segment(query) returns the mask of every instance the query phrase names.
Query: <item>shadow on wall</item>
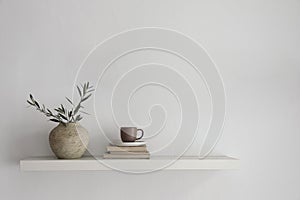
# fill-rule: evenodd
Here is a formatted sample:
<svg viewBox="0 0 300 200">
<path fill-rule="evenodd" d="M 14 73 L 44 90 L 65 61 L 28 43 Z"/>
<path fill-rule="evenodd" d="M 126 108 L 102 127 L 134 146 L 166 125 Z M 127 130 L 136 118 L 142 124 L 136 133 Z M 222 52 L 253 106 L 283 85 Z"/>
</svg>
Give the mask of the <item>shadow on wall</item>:
<svg viewBox="0 0 300 200">
<path fill-rule="evenodd" d="M 8 132 L 9 136 L 6 145 L 8 146 L 5 148 L 8 153 L 4 154 L 8 156 L 5 159 L 7 164 L 11 164 L 15 165 L 17 163 L 22 159 L 33 156 L 43 156 L 52 154 L 49 144 L 48 140 L 48 136 L 51 130 L 57 124 L 48 123 L 47 121 L 43 123 L 43 122 L 39 121 L 36 123 L 31 120 L 35 119 L 30 119 L 26 120 L 18 120 L 17 123 L 13 123 L 8 126 L 10 130 Z"/>
</svg>

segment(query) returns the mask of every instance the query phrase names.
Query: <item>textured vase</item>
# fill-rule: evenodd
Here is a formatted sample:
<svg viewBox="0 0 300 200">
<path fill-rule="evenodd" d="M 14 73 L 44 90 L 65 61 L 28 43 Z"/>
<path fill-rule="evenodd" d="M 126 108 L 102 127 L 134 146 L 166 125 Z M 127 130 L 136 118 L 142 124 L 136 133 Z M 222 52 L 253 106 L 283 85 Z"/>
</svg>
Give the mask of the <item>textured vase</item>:
<svg viewBox="0 0 300 200">
<path fill-rule="evenodd" d="M 89 136 L 87 130 L 78 123 L 68 123 L 64 125 L 64 124 L 61 123 L 57 126 L 50 132 L 49 139 L 50 146 L 54 154 L 55 154 L 57 158 L 64 159 L 72 159 L 81 158 L 85 152 L 86 151 L 89 140 Z"/>
</svg>

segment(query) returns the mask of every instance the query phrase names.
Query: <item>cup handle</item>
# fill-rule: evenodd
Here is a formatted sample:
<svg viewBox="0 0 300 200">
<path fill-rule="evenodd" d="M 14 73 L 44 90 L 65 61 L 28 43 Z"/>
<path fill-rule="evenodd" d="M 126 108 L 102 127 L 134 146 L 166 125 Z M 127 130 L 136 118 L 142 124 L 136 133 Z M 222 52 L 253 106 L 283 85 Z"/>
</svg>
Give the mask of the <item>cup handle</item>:
<svg viewBox="0 0 300 200">
<path fill-rule="evenodd" d="M 144 131 L 141 129 L 137 129 L 137 131 L 141 131 L 142 135 L 135 140 L 140 140 L 143 136 L 144 135 Z"/>
</svg>

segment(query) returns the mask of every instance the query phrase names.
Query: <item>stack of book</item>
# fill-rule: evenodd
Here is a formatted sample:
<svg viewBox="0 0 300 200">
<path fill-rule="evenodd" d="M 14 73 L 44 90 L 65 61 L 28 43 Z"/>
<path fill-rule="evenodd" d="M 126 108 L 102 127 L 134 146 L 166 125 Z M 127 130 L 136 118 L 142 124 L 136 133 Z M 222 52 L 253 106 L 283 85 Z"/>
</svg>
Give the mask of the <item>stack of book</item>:
<svg viewBox="0 0 300 200">
<path fill-rule="evenodd" d="M 120 146 L 110 145 L 108 146 L 107 147 L 107 151 L 108 152 L 104 153 L 103 158 L 108 159 L 148 159 L 150 158 L 150 154 L 147 150 L 147 149 L 146 145 L 140 146 Z"/>
</svg>

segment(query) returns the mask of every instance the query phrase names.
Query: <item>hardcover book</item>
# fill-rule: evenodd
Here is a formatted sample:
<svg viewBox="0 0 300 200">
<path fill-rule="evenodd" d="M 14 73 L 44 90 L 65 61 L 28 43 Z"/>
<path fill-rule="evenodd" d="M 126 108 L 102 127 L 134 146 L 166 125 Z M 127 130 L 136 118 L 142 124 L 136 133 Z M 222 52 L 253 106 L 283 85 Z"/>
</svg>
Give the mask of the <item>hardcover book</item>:
<svg viewBox="0 0 300 200">
<path fill-rule="evenodd" d="M 128 155 L 124 154 L 122 155 L 118 154 L 104 153 L 103 158 L 106 159 L 148 159 L 150 158 L 150 154 L 149 153 L 143 154 L 126 154 Z"/>
<path fill-rule="evenodd" d="M 144 145 L 145 146 L 129 147 L 121 147 L 109 145 L 108 147 L 107 145 L 107 150 L 108 152 L 112 152 L 116 151 L 118 152 L 122 151 L 129 152 L 143 152 L 147 151 L 147 147 Z"/>
</svg>

